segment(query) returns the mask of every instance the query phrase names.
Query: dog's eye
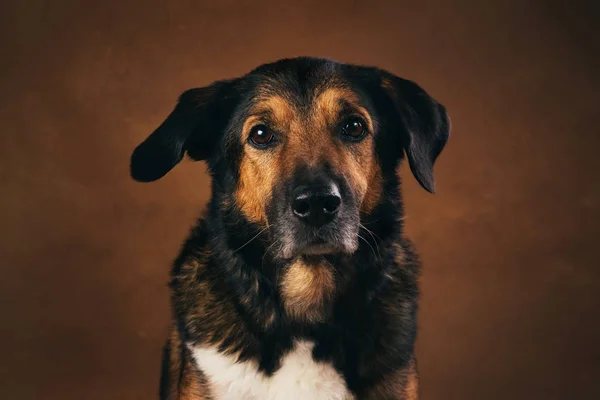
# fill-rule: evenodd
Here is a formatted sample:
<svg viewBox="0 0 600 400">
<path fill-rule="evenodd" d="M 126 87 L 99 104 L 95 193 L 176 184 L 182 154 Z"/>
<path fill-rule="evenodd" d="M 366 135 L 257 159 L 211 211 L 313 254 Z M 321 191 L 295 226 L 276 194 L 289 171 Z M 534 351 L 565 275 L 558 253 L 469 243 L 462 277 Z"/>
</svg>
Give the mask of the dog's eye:
<svg viewBox="0 0 600 400">
<path fill-rule="evenodd" d="M 258 147 L 264 147 L 268 145 L 272 141 L 273 137 L 273 132 L 265 125 L 257 125 L 252 128 L 250 132 L 249 139 L 251 143 Z"/>
<path fill-rule="evenodd" d="M 366 135 L 367 131 L 364 123 L 361 119 L 357 118 L 351 118 L 343 123 L 341 127 L 341 132 L 344 138 L 354 141 L 360 140 Z"/>
</svg>

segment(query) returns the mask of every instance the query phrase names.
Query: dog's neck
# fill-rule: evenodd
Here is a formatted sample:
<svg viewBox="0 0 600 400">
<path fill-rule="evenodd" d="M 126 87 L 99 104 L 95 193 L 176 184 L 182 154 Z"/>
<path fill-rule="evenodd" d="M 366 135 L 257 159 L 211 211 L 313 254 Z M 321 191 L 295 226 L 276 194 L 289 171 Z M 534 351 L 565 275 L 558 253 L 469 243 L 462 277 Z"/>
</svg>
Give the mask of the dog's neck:
<svg viewBox="0 0 600 400">
<path fill-rule="evenodd" d="M 219 218 L 227 213 L 208 210 L 192 231 L 174 265 L 171 283 L 174 303 L 182 316 L 176 318 L 185 342 L 213 344 L 242 351 L 243 356 L 258 360 L 260 369 L 267 372 L 276 370 L 280 353 L 290 348 L 293 340 L 303 338 L 320 343 L 319 349 L 339 348 L 328 342 L 334 338 L 343 338 L 346 331 L 352 333 L 345 340 L 339 354 L 323 353 L 322 357 L 339 357 L 342 361 L 352 346 L 359 326 L 367 337 L 378 334 L 367 330 L 378 329 L 374 321 L 389 321 L 391 337 L 402 345 L 389 355 L 407 362 L 412 356 L 412 346 L 416 323 L 416 301 L 418 289 L 419 262 L 409 242 L 402 237 L 401 204 L 380 204 L 378 210 L 361 221 L 374 235 L 364 234 L 372 243 L 362 242 L 355 254 L 312 257 L 298 257 L 292 260 L 279 260 L 265 253 L 268 241 L 250 240 L 260 231 L 243 220 Z M 234 325 L 244 333 L 231 331 Z"/>
</svg>

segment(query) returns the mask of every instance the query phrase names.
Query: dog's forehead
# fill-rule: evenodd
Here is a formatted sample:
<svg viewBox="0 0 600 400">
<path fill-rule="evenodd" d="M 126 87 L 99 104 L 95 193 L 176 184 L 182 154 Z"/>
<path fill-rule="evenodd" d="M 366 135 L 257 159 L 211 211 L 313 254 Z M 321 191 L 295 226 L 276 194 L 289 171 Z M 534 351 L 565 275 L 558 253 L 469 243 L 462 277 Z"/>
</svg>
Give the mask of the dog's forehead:
<svg viewBox="0 0 600 400">
<path fill-rule="evenodd" d="M 279 96 L 299 108 L 312 104 L 319 95 L 328 89 L 348 87 L 348 83 L 344 78 L 341 72 L 341 64 L 325 60 L 299 59 L 293 59 L 265 65 L 253 71 L 249 75 L 255 82 L 256 91 L 255 95 L 257 99 L 273 96 Z"/>
<path fill-rule="evenodd" d="M 362 102 L 358 93 L 354 90 L 351 82 L 346 78 L 342 72 L 340 64 L 326 60 L 315 60 L 293 59 L 266 65 L 258 68 L 247 76 L 252 82 L 253 89 L 249 94 L 249 105 L 246 109 L 250 115 L 265 115 L 277 120 L 288 121 L 292 119 L 304 119 L 316 116 L 325 119 L 332 118 L 344 109 L 351 109 L 360 107 Z"/>
<path fill-rule="evenodd" d="M 295 91 L 283 89 L 273 90 L 268 86 L 266 91 L 264 88 L 259 88 L 257 94 L 252 97 L 249 109 L 250 115 L 258 115 L 270 117 L 271 119 L 288 120 L 296 118 L 304 119 L 308 119 L 316 117 L 327 118 L 328 116 L 333 117 L 343 110 L 346 109 L 360 108 L 360 100 L 357 94 L 351 89 L 342 85 L 329 85 L 313 89 L 310 93 L 305 93 L 304 96 Z"/>
<path fill-rule="evenodd" d="M 300 82 L 307 84 L 320 82 L 339 75 L 344 65 L 330 60 L 323 59 L 301 58 L 295 59 L 286 59 L 275 62 L 262 65 L 251 71 L 248 75 L 261 76 L 267 78 L 272 78 L 280 83 L 285 82 L 289 83 Z"/>
</svg>

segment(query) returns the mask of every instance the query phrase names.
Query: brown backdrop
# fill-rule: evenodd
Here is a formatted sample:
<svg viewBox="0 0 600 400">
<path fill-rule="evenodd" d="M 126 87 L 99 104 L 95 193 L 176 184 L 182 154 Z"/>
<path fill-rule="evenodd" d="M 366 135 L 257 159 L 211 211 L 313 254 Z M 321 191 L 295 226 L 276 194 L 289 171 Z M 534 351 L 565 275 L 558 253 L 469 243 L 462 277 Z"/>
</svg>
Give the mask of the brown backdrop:
<svg viewBox="0 0 600 400">
<path fill-rule="evenodd" d="M 600 277 L 598 244 L 600 215 L 598 96 L 599 44 L 594 26 L 599 15 L 592 2 L 566 5 L 545 1 L 462 1 L 433 3 L 410 1 L 266 1 L 76 1 L 10 0 L 0 4 L 1 233 L 0 325 L 0 383 L 3 399 L 156 399 L 160 351 L 169 315 L 166 284 L 169 265 L 194 218 L 207 200 L 208 186 L 203 164 L 186 162 L 161 181 L 148 185 L 133 183 L 128 176 L 129 152 L 164 118 L 183 89 L 240 74 L 261 63 L 285 56 L 314 55 L 380 66 L 417 81 L 449 108 L 453 122 L 453 137 L 436 167 L 438 195 L 427 195 L 404 170 L 408 230 L 424 258 L 423 294 L 418 347 L 424 399 L 600 399 L 599 305 Z"/>
</svg>

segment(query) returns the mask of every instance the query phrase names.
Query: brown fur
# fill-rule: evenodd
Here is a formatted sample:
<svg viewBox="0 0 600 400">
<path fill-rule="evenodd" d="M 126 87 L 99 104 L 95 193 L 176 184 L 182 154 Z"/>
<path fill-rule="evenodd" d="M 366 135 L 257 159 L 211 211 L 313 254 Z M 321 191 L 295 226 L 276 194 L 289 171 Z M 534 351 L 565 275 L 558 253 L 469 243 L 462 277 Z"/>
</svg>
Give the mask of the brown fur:
<svg viewBox="0 0 600 400">
<path fill-rule="evenodd" d="M 189 312 L 188 321 L 193 321 L 201 323 L 201 327 L 191 323 L 186 327 L 191 335 L 195 336 L 199 342 L 209 345 L 221 345 L 226 339 L 230 339 L 230 347 L 234 348 L 237 343 L 238 334 L 243 326 L 236 316 L 235 308 L 231 299 L 220 295 L 216 295 L 208 283 L 209 279 L 196 279 L 207 275 L 205 263 L 209 254 L 200 254 L 195 262 L 185 264 L 178 275 L 172 278 L 178 281 L 178 289 L 174 294 L 175 304 L 181 309 Z"/>
<path fill-rule="evenodd" d="M 419 381 L 416 361 L 413 359 L 409 365 L 402 369 L 389 374 L 360 398 L 367 400 L 385 400 L 389 399 L 400 400 L 419 400 Z"/>
<path fill-rule="evenodd" d="M 280 284 L 280 288 L 284 306 L 287 313 L 292 319 L 299 319 L 313 323 L 321 322 L 326 319 L 335 291 L 336 286 L 333 268 L 325 262 L 318 264 L 308 264 L 303 260 L 297 260 L 286 269 Z"/>
<path fill-rule="evenodd" d="M 202 372 L 198 370 L 190 358 L 187 349 L 183 348 L 177 328 L 174 323 L 171 328 L 167 345 L 169 349 L 169 358 L 168 367 L 166 371 L 168 380 L 166 400 L 210 400 L 208 384 Z"/>
<path fill-rule="evenodd" d="M 406 385 L 404 390 L 404 394 L 405 400 L 419 400 L 419 376 L 417 367 L 415 359 L 413 361 L 406 380 Z"/>
<path fill-rule="evenodd" d="M 344 102 L 366 121 L 368 130 L 373 133 L 375 129 L 373 121 L 366 109 L 359 104 L 357 95 L 349 89 L 335 86 L 326 88 L 316 95 L 312 108 L 307 112 L 300 110 L 289 100 L 278 95 L 273 95 L 259 98 L 252 111 L 252 115 L 245 121 L 240 140 L 244 144 L 245 148 L 240 170 L 240 182 L 236 194 L 237 203 L 244 214 L 250 221 L 267 226 L 268 222 L 265 211 L 265 203 L 271 196 L 272 190 L 281 180 L 286 179 L 299 164 L 313 165 L 325 160 L 331 164 L 335 171 L 346 176 L 361 203 L 361 211 L 368 213 L 377 205 L 381 196 L 382 184 L 381 169 L 375 156 L 373 136 L 349 149 L 337 139 L 334 130 L 340 122 L 339 117 Z M 274 152 L 267 152 L 256 149 L 245 143 L 251 129 L 266 120 L 276 131 L 287 132 L 283 145 Z"/>
<path fill-rule="evenodd" d="M 313 359 L 330 363 L 345 379 L 347 387 L 361 400 L 418 399 L 418 374 L 414 358 L 419 266 L 417 255 L 402 234 L 402 199 L 394 170 L 405 155 L 418 182 L 429 192 L 434 192 L 433 164 L 449 136 L 449 121 L 445 109 L 417 85 L 382 70 L 305 57 L 262 65 L 247 76 L 185 91 L 170 116 L 132 153 L 131 172 L 136 181 L 149 182 L 162 177 L 187 154 L 195 160 L 206 160 L 213 179 L 213 193 L 208 212 L 191 233 L 173 267 L 171 281 L 174 321 L 163 359 L 162 399 L 210 400 L 210 384 L 193 361 L 189 346 L 214 348 L 219 353 L 236 357 L 239 361 L 255 363 L 268 376 L 278 371 L 283 356 L 291 349 L 295 338 L 309 338 L 315 342 Z M 251 131 L 258 125 L 265 125 L 274 135 L 273 143 L 251 144 Z M 346 123 L 363 123 L 367 136 L 345 131 Z M 332 193 L 316 192 L 329 185 Z M 309 211 L 303 212 L 304 201 Z"/>
<path fill-rule="evenodd" d="M 384 76 L 381 80 L 381 85 L 385 90 L 394 95 L 394 98 L 396 95 L 396 89 L 394 84 L 389 78 L 385 77 Z"/>
<path fill-rule="evenodd" d="M 271 192 L 275 184 L 281 179 L 282 175 L 287 176 L 286 172 L 290 171 L 290 168 L 285 168 L 285 158 L 280 152 L 274 155 L 258 150 L 246 145 L 246 151 L 240 167 L 240 183 L 236 195 L 238 205 L 244 214 L 250 221 L 264 225 L 268 224 L 264 208 L 267 199 L 271 197 Z M 245 121 L 242 131 L 241 140 L 245 142 L 252 127 L 262 122 L 267 116 L 275 126 L 277 130 L 292 129 L 298 121 L 297 112 L 291 104 L 280 96 L 271 96 L 262 99 L 255 105 L 252 111 L 253 115 Z M 300 130 L 296 126 L 295 133 Z"/>
</svg>

